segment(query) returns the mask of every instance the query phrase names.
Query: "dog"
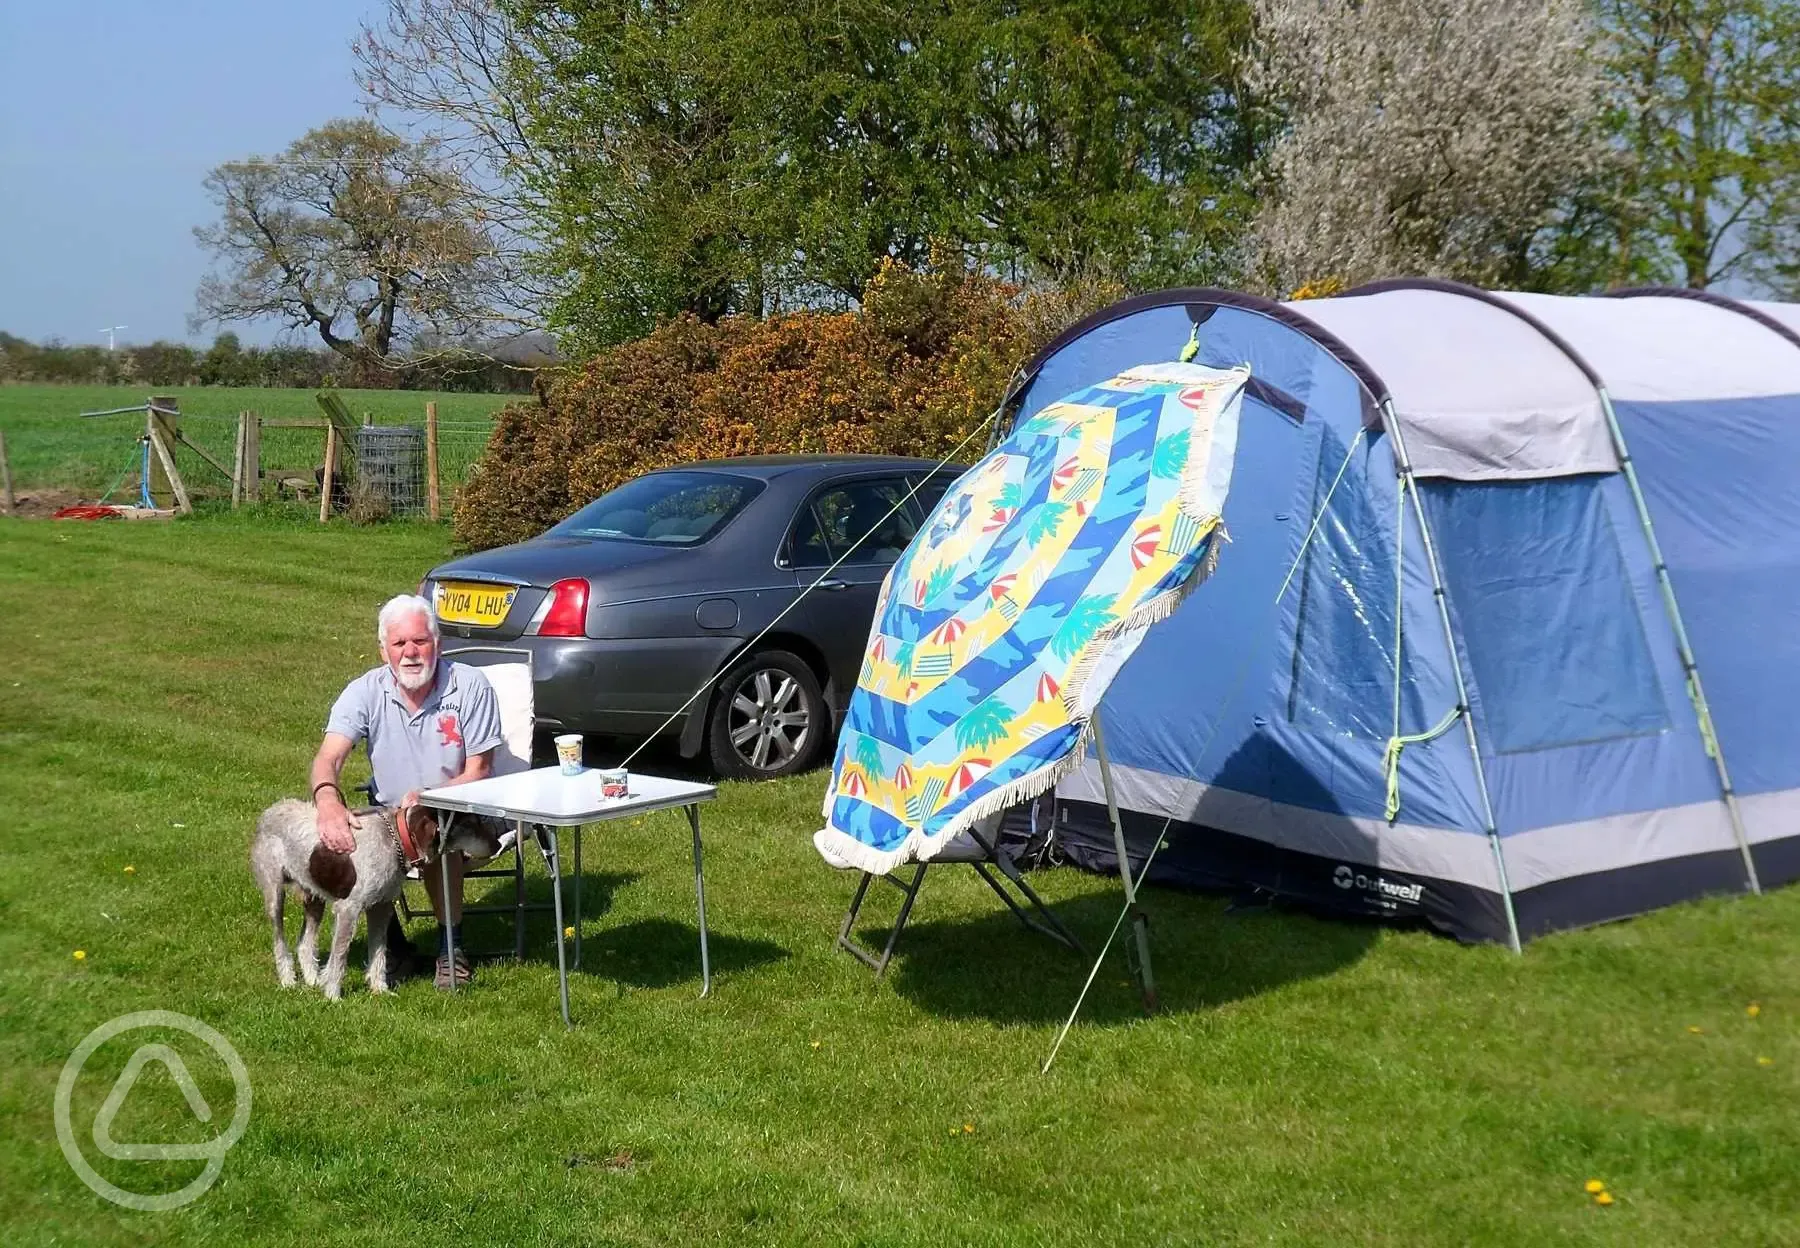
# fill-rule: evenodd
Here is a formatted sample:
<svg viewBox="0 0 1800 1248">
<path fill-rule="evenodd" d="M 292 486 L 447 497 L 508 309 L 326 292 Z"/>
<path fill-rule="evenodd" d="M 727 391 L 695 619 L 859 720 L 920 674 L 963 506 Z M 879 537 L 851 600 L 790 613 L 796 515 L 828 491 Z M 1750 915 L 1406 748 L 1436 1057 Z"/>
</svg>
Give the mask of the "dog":
<svg viewBox="0 0 1800 1248">
<path fill-rule="evenodd" d="M 250 862 L 273 929 L 273 950 L 277 980 L 284 988 L 295 984 L 295 961 L 286 942 L 284 912 L 287 889 L 293 885 L 303 901 L 304 919 L 298 947 L 299 975 L 307 986 L 320 986 L 328 999 L 340 999 L 350 943 L 360 917 L 368 915 L 368 988 L 374 994 L 391 992 L 386 933 L 409 867 L 425 868 L 436 861 L 440 847 L 436 820 L 421 810 L 404 827 L 396 811 L 369 807 L 352 812 L 357 821 L 355 850 L 348 854 L 333 852 L 319 840 L 314 805 L 295 799 L 283 799 L 261 813 L 251 847 Z M 334 910 L 331 949 L 322 974 L 317 963 L 317 931 L 328 901 Z M 477 857 L 491 856 L 495 848 L 483 830 L 453 836 L 451 848 L 468 850 Z"/>
</svg>

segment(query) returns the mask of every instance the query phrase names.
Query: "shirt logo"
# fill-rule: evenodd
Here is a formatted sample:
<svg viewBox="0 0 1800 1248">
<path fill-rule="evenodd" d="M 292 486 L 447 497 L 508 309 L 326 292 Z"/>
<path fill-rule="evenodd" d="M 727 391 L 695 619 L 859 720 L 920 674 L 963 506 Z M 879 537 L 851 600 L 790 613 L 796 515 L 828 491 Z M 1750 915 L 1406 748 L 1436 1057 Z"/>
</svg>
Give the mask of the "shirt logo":
<svg viewBox="0 0 1800 1248">
<path fill-rule="evenodd" d="M 464 742 L 459 730 L 456 716 L 452 714 L 440 715 L 437 722 L 437 729 L 440 735 L 440 744 L 446 746 L 462 746 Z"/>
</svg>

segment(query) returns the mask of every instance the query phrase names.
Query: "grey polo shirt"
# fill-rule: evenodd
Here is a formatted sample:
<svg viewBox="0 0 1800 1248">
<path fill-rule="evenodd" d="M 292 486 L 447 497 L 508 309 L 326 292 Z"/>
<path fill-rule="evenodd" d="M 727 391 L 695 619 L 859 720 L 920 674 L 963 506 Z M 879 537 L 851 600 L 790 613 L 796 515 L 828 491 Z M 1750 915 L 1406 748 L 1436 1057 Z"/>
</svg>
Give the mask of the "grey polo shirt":
<svg viewBox="0 0 1800 1248">
<path fill-rule="evenodd" d="M 350 683 L 333 705 L 324 731 L 366 743 L 379 805 L 396 805 L 408 792 L 436 787 L 460 774 L 468 757 L 496 748 L 503 739 L 497 698 L 487 679 L 475 668 L 440 658 L 434 684 L 420 711 L 410 711 L 388 666 L 376 667 Z"/>
</svg>

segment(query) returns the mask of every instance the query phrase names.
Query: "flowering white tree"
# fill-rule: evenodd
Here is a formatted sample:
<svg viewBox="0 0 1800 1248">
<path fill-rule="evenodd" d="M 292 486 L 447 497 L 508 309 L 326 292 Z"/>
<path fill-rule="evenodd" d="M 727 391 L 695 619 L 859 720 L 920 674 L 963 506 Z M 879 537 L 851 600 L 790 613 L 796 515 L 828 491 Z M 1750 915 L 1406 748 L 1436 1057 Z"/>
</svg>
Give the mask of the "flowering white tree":
<svg viewBox="0 0 1800 1248">
<path fill-rule="evenodd" d="M 1581 0 L 1255 0 L 1259 35 L 1252 83 L 1285 114 L 1286 127 L 1270 155 L 1271 188 L 1251 231 L 1249 265 L 1251 280 L 1280 295 L 1308 285 L 1334 287 L 1394 275 L 1444 276 L 1489 285 L 1527 281 L 1570 213 L 1595 189 L 1610 157 L 1602 122 L 1606 88 Z"/>
</svg>

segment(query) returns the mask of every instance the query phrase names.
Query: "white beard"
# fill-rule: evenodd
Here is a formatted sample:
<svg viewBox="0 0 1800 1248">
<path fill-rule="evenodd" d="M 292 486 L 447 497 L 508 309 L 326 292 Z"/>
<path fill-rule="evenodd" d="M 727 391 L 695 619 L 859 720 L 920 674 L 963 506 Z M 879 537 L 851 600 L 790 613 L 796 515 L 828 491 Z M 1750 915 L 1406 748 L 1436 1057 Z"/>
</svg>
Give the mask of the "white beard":
<svg viewBox="0 0 1800 1248">
<path fill-rule="evenodd" d="M 435 676 L 435 663 L 429 664 L 412 662 L 403 660 L 394 670 L 396 681 L 407 692 L 416 692 L 430 685 Z"/>
</svg>

